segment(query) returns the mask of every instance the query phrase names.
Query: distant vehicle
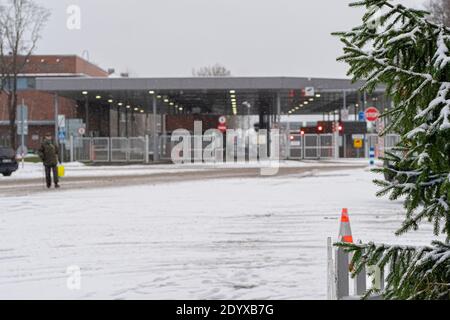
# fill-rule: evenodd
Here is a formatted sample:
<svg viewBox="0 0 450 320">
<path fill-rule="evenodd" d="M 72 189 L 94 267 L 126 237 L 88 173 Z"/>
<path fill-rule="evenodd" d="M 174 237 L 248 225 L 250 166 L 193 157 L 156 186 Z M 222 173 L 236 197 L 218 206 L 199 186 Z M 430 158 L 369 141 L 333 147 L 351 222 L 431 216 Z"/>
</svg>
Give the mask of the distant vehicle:
<svg viewBox="0 0 450 320">
<path fill-rule="evenodd" d="M 18 170 L 18 163 L 16 159 L 14 150 L 10 148 L 0 146 L 0 173 L 4 176 L 11 176 L 11 174 L 17 170 Z"/>
</svg>

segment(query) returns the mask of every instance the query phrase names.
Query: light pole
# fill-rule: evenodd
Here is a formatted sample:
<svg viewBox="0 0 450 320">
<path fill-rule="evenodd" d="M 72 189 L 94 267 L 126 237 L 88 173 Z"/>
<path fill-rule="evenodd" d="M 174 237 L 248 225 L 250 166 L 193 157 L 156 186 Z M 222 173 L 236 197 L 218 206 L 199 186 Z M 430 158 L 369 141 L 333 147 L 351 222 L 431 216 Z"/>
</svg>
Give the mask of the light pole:
<svg viewBox="0 0 450 320">
<path fill-rule="evenodd" d="M 248 124 L 247 128 L 250 129 L 250 114 L 251 104 L 249 102 L 245 101 L 242 104 L 247 107 L 247 116 Z"/>
</svg>

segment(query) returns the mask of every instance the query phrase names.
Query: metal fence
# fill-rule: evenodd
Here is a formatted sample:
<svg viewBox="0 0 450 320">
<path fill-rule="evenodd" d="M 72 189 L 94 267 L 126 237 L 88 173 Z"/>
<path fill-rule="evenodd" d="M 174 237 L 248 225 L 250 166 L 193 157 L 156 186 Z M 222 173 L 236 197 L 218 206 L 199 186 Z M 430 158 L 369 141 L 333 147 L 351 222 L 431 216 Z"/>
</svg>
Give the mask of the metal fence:
<svg viewBox="0 0 450 320">
<path fill-rule="evenodd" d="M 89 162 L 144 162 L 146 158 L 146 138 L 142 137 L 132 138 L 109 138 L 105 137 L 99 138 L 85 138 L 77 137 L 71 140 L 73 144 L 69 149 L 72 154 L 70 158 L 72 161 Z"/>
<path fill-rule="evenodd" d="M 393 147 L 395 147 L 400 141 L 400 135 L 394 134 L 388 134 L 382 137 L 376 134 L 367 134 L 365 137 L 365 154 L 368 159 L 369 155 L 369 152 L 372 147 L 375 151 L 375 158 L 383 157 L 385 153 L 391 151 Z"/>
<path fill-rule="evenodd" d="M 359 300 L 364 296 L 369 288 L 367 284 L 369 278 L 373 281 L 371 287 L 378 290 L 383 290 L 385 286 L 385 272 L 377 266 L 370 266 L 372 276 L 369 277 L 369 271 L 364 268 L 358 273 L 354 279 L 350 278 L 350 267 L 351 255 L 342 248 L 333 248 L 332 242 L 332 238 L 328 236 L 327 243 L 327 300 Z M 379 295 L 369 296 L 369 300 L 380 300 L 383 298 Z M 351 288 L 351 282 L 353 282 L 353 288 Z"/>
<path fill-rule="evenodd" d="M 299 135 L 295 134 L 291 135 L 290 152 L 290 159 L 330 159 L 335 157 L 335 144 L 336 142 L 333 134 L 309 134 Z"/>
<path fill-rule="evenodd" d="M 179 142 L 171 141 L 171 135 L 163 135 L 155 138 L 151 137 L 119 137 L 73 138 L 67 148 L 70 152 L 70 160 L 84 162 L 148 162 L 152 160 L 171 161 L 173 148 Z M 332 159 L 338 157 L 339 146 L 335 145 L 340 141 L 332 134 L 284 134 L 280 136 L 279 151 L 280 159 L 302 160 L 307 159 Z M 400 141 L 400 136 L 391 134 L 381 138 L 375 134 L 367 134 L 365 138 L 365 155 L 369 158 L 369 151 L 371 147 L 375 148 L 376 157 L 382 157 L 386 151 L 390 150 Z M 225 149 L 219 144 L 215 149 L 210 150 L 212 142 L 201 139 L 201 144 L 197 145 L 195 137 L 191 137 L 190 145 L 191 149 L 191 160 L 203 153 L 206 148 L 216 154 L 218 159 L 222 154 L 226 158 Z M 236 158 L 242 159 L 244 153 L 246 159 L 250 158 L 248 146 L 244 149 L 235 148 Z"/>
</svg>

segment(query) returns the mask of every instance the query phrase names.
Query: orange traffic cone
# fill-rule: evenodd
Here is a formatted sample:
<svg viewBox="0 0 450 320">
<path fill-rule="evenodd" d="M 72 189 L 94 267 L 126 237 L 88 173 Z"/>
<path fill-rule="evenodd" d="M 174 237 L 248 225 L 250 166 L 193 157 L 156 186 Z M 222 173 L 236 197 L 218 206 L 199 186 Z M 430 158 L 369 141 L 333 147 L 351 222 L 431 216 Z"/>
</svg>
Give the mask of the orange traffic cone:
<svg viewBox="0 0 450 320">
<path fill-rule="evenodd" d="M 341 221 L 339 233 L 339 238 L 341 242 L 349 243 L 353 243 L 353 239 L 351 230 L 349 217 L 347 208 L 343 208 L 345 209 L 342 209 Z"/>
</svg>

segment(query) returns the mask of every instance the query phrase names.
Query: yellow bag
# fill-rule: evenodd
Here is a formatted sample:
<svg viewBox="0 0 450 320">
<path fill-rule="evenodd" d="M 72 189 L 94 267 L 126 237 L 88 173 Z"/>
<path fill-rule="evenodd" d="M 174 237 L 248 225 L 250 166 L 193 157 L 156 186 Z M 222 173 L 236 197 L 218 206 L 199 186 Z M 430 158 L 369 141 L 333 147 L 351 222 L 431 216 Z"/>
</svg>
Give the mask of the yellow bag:
<svg viewBox="0 0 450 320">
<path fill-rule="evenodd" d="M 58 177 L 64 177 L 65 173 L 65 167 L 61 165 L 60 164 L 57 168 L 57 171 Z"/>
</svg>

